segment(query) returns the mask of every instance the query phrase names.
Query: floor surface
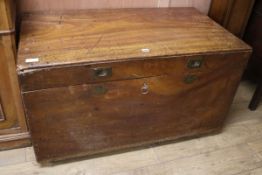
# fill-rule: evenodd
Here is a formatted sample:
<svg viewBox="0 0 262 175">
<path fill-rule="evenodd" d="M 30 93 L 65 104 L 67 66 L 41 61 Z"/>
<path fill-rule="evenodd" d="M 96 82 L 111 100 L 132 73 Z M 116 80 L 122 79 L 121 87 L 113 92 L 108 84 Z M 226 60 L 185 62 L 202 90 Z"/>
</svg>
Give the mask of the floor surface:
<svg viewBox="0 0 262 175">
<path fill-rule="evenodd" d="M 254 91 L 254 86 L 248 82 L 243 81 L 239 88 L 223 132 L 219 134 L 161 146 L 140 150 L 91 159 L 87 159 L 58 165 L 50 167 L 41 167 L 36 162 L 32 147 L 0 152 L 0 175 L 83 175 L 262 175 L 262 103 L 257 111 L 252 112 L 247 109 L 248 103 Z"/>
</svg>

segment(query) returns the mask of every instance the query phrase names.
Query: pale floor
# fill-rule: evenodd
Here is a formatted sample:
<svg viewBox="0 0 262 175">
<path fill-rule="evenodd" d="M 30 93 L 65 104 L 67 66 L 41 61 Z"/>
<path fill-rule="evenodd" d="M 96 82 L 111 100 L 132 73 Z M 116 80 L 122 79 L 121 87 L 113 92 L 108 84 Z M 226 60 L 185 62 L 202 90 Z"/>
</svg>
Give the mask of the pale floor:
<svg viewBox="0 0 262 175">
<path fill-rule="evenodd" d="M 20 175 L 42 174 L 55 175 L 262 175 L 262 104 L 256 112 L 251 112 L 246 108 L 254 90 L 254 86 L 246 82 L 242 82 L 239 89 L 223 132 L 217 135 L 209 136 L 181 142 L 130 152 L 108 156 L 90 159 L 48 167 L 41 167 L 36 163 L 33 151 L 31 147 L 9 151 L 0 152 L 0 175 L 11 175 L 15 174 Z"/>
</svg>

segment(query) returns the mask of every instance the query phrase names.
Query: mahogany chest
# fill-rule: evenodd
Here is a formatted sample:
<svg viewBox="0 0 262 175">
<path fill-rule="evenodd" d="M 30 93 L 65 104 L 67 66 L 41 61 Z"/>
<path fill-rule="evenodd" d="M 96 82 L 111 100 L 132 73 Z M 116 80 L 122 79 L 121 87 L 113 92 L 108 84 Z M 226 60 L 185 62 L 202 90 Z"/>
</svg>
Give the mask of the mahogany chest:
<svg viewBox="0 0 262 175">
<path fill-rule="evenodd" d="M 36 156 L 39 162 L 54 161 L 88 155 L 92 155 L 141 146 L 219 131 L 222 127 L 243 72 L 251 52 L 251 48 L 207 17 L 192 8 L 170 8 L 168 9 L 142 9 L 96 10 L 82 11 L 78 12 L 30 14 L 26 15 L 22 22 L 17 67 L 24 103 Z"/>
</svg>

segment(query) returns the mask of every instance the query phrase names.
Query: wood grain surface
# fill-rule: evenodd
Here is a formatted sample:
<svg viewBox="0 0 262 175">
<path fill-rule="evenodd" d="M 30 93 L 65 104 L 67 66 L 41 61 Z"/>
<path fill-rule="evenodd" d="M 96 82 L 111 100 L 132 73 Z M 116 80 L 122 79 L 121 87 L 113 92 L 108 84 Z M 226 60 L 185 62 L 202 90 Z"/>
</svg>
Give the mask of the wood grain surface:
<svg viewBox="0 0 262 175">
<path fill-rule="evenodd" d="M 248 46 L 219 26 L 214 22 L 194 9 L 190 8 L 171 8 L 169 9 L 155 9 L 95 10 L 91 10 L 87 12 L 82 12 L 67 14 L 59 14 L 49 15 L 45 14 L 33 15 L 29 15 L 23 19 L 22 26 L 19 52 L 18 57 L 18 69 L 21 70 L 39 67 L 47 67 L 57 65 L 61 65 L 81 63 L 86 62 L 90 63 L 100 61 L 113 61 L 128 60 L 136 58 L 143 58 L 165 56 L 178 56 L 194 54 L 251 50 Z M 39 62 L 29 64 L 24 62 L 29 58 L 39 58 Z M 145 53 L 141 49 L 148 49 Z"/>
</svg>

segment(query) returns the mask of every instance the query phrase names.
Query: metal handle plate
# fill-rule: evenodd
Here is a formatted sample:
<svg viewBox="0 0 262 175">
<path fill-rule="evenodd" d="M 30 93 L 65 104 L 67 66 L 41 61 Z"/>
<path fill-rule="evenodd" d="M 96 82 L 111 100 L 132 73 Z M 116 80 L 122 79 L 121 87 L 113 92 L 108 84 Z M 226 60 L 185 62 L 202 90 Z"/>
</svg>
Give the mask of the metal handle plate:
<svg viewBox="0 0 262 175">
<path fill-rule="evenodd" d="M 95 95 L 101 95 L 106 94 L 108 90 L 105 86 L 102 85 L 98 85 L 93 87 L 93 92 L 91 92 Z"/>
<path fill-rule="evenodd" d="M 112 76 L 112 68 L 110 67 L 104 67 L 100 68 L 93 68 L 92 71 L 93 69 L 93 74 L 94 78 L 107 78 Z"/>
<path fill-rule="evenodd" d="M 148 87 L 147 83 L 144 83 L 141 89 L 141 93 L 144 95 L 148 94 L 149 92 L 149 85 Z"/>
<path fill-rule="evenodd" d="M 184 79 L 184 83 L 189 84 L 191 84 L 197 80 L 199 78 L 195 75 L 187 75 Z"/>
</svg>

